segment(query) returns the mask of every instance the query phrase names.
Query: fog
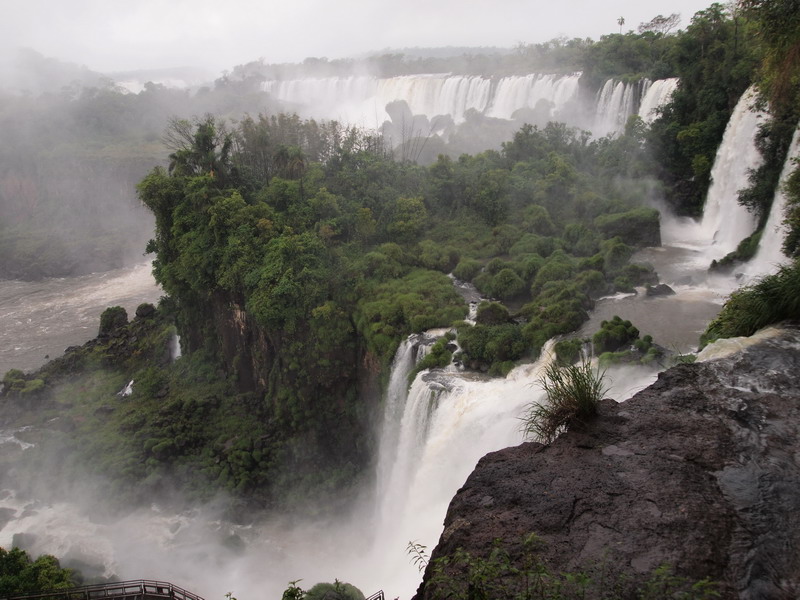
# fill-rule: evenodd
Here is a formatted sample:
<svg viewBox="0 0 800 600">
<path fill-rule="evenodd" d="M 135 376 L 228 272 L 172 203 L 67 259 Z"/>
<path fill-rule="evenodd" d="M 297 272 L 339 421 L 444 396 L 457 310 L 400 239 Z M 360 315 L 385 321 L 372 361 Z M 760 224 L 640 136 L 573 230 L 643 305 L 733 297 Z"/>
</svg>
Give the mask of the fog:
<svg viewBox="0 0 800 600">
<path fill-rule="evenodd" d="M 411 0 L 401 3 L 349 0 L 332 3 L 319 0 L 299 0 L 295 2 L 236 0 L 224 4 L 207 0 L 108 2 L 101 0 L 74 0 L 54 3 L 48 0 L 33 0 L 25 3 L 4 1 L 0 38 L 9 49 L 21 46 L 102 72 L 181 66 L 207 67 L 218 71 L 262 57 L 269 62 L 297 62 L 309 56 L 344 57 L 391 48 L 418 46 L 512 46 L 519 42 L 541 42 L 558 36 L 599 38 L 603 34 L 619 32 L 618 17 L 625 17 L 624 31 L 659 14 L 682 13 L 685 27 L 691 15 L 710 4 L 704 0 L 660 0 L 643 3 L 635 0 L 616 0 L 600 3 L 590 0 L 570 0 L 556 5 L 538 0 L 506 0 L 501 3 L 484 0 L 461 2 L 454 0 Z"/>
</svg>

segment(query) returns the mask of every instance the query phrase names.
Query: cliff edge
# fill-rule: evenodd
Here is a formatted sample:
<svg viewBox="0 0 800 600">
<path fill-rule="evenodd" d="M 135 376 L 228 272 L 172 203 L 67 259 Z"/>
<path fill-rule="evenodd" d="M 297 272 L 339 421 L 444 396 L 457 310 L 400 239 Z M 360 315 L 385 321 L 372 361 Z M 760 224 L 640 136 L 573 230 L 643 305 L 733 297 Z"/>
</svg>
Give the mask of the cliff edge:
<svg viewBox="0 0 800 600">
<path fill-rule="evenodd" d="M 800 598 L 800 329 L 789 326 L 773 336 L 722 359 L 677 366 L 662 373 L 654 384 L 623 403 L 603 400 L 598 416 L 582 431 L 566 431 L 551 446 L 529 443 L 486 455 L 450 503 L 442 534 L 415 598 L 435 598 L 437 585 L 433 578 L 437 558 L 452 557 L 459 547 L 474 557 L 488 557 L 500 538 L 511 562 L 521 568 L 525 558 L 524 539 L 533 532 L 544 542 L 539 557 L 553 573 L 601 568 L 634 586 L 643 584 L 659 565 L 669 564 L 675 574 L 693 580 L 707 578 L 719 582 L 721 598 Z M 467 579 L 455 560 L 444 570 L 456 578 Z"/>
</svg>

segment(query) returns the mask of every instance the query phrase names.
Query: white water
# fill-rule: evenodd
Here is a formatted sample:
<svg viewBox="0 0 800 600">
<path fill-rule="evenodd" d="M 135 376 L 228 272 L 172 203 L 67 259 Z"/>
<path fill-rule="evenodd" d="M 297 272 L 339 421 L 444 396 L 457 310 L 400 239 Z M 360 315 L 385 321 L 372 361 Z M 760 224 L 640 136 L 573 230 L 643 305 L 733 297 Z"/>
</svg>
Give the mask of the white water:
<svg viewBox="0 0 800 600">
<path fill-rule="evenodd" d="M 518 110 L 532 109 L 541 121 L 555 120 L 590 129 L 597 135 L 622 132 L 628 117 L 636 111 L 640 95 L 646 112 L 645 120 L 652 119 L 652 111 L 666 102 L 677 84 L 675 79 L 652 82 L 645 80 L 634 85 L 609 80 L 597 95 L 596 101 L 587 118 L 585 109 L 579 106 L 579 73 L 568 75 L 538 74 L 505 77 L 498 80 L 476 76 L 458 76 L 446 74 L 431 74 L 378 78 L 364 76 L 317 78 L 265 82 L 263 89 L 305 116 L 333 119 L 376 129 L 390 117 L 384 107 L 393 101 L 406 101 L 413 115 L 423 115 L 430 119 L 439 115 L 450 115 L 456 123 L 463 122 L 469 109 L 493 118 L 512 119 Z"/>
<path fill-rule="evenodd" d="M 784 223 L 787 198 L 784 187 L 788 178 L 796 167 L 797 161 L 800 157 L 800 127 L 794 133 L 790 148 L 779 179 L 779 185 L 775 195 L 768 219 L 762 234 L 756 256 L 745 266 L 745 274 L 750 279 L 762 275 L 773 273 L 781 266 L 789 263 L 790 259 L 783 254 L 782 247 L 786 232 Z"/>
<path fill-rule="evenodd" d="M 667 103 L 670 99 L 672 94 L 677 88 L 679 80 L 675 77 L 651 82 L 648 79 L 645 84 L 645 91 L 643 95 L 639 106 L 638 113 L 644 122 L 650 124 L 657 116 L 656 110 Z"/>
<path fill-rule="evenodd" d="M 61 355 L 68 346 L 82 344 L 97 335 L 100 315 L 105 308 L 116 304 L 125 308 L 132 319 L 136 308 L 141 302 L 156 302 L 162 293 L 151 275 L 151 263 L 147 262 L 133 267 L 69 278 L 52 278 L 31 282 L 12 280 L 0 280 L 0 376 L 10 369 L 32 370 L 44 364 L 48 356 L 54 358 Z"/>
<path fill-rule="evenodd" d="M 636 86 L 612 80 L 608 80 L 598 93 L 596 100 L 595 122 L 592 131 L 596 136 L 602 136 L 622 131 L 629 117 L 634 113 L 635 105 Z"/>
<path fill-rule="evenodd" d="M 712 181 L 706 200 L 703 217 L 695 234 L 694 243 L 709 244 L 705 255 L 711 259 L 719 259 L 736 249 L 739 243 L 754 232 L 757 225 L 757 218 L 738 202 L 738 192 L 748 186 L 749 170 L 757 168 L 763 162 L 754 142 L 758 127 L 765 117 L 764 113 L 752 110 L 755 97 L 755 88 L 750 88 L 742 96 L 737 104 L 726 129 L 711 172 Z"/>
</svg>

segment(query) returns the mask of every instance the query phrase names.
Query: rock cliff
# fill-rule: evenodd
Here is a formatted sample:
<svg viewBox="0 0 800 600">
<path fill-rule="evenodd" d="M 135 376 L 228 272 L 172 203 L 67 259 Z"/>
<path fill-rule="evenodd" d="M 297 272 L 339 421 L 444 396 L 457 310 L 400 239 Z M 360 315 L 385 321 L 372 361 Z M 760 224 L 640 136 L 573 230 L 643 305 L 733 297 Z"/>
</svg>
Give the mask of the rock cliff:
<svg viewBox="0 0 800 600">
<path fill-rule="evenodd" d="M 535 532 L 545 543 L 540 556 L 553 572 L 584 570 L 602 563 L 637 586 L 659 565 L 670 564 L 675 574 L 695 580 L 707 577 L 719 583 L 721 598 L 800 598 L 800 378 L 800 329 L 788 327 L 771 337 L 725 358 L 677 366 L 661 374 L 657 382 L 624 403 L 603 400 L 598 416 L 582 431 L 566 431 L 550 447 L 530 442 L 485 456 L 451 502 L 442 533 L 416 598 L 434 598 L 433 565 L 438 558 L 452 556 L 459 547 L 473 555 L 487 557 L 499 537 L 517 566 L 524 560 L 522 539 Z"/>
</svg>

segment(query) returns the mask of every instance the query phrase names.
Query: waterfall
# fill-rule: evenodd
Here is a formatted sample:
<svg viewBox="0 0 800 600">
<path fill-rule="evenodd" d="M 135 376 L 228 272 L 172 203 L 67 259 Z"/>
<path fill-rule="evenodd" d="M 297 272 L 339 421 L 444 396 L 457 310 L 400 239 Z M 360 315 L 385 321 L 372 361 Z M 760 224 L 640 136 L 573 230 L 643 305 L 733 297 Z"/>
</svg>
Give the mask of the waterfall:
<svg viewBox="0 0 800 600">
<path fill-rule="evenodd" d="M 180 337 L 177 333 L 173 333 L 170 339 L 169 344 L 170 358 L 172 362 L 173 362 L 182 356 L 182 353 L 180 343 Z"/>
<path fill-rule="evenodd" d="M 760 276 L 775 272 L 780 265 L 787 264 L 790 260 L 782 253 L 782 247 L 786 233 L 783 223 L 785 216 L 787 197 L 784 188 L 786 181 L 796 166 L 796 160 L 800 158 L 800 127 L 794 133 L 790 148 L 779 179 L 779 182 L 767 222 L 764 228 L 756 255 L 747 266 L 745 272 L 749 277 Z"/>
<path fill-rule="evenodd" d="M 446 74 L 425 74 L 380 78 L 365 76 L 314 78 L 264 82 L 263 89 L 301 114 L 318 118 L 336 119 L 344 122 L 375 128 L 390 118 L 384 107 L 393 101 L 405 101 L 413 115 L 423 115 L 429 119 L 441 115 L 449 115 L 457 123 L 463 123 L 470 109 L 491 118 L 512 119 L 521 110 L 534 111 L 524 114 L 524 118 L 541 125 L 551 120 L 591 129 L 596 136 L 622 132 L 629 116 L 638 112 L 647 123 L 655 118 L 654 110 L 668 101 L 677 84 L 677 78 L 652 81 L 645 79 L 633 84 L 608 80 L 597 93 L 588 117 L 579 102 L 579 85 L 581 73 L 564 75 L 535 73 L 522 76 L 510 76 L 497 79 L 478 76 L 461 76 Z"/>
<path fill-rule="evenodd" d="M 636 95 L 636 84 L 630 84 L 608 80 L 597 93 L 595 105 L 595 121 L 591 131 L 598 137 L 622 131 L 629 117 L 634 114 Z"/>
<path fill-rule="evenodd" d="M 391 588 L 391 596 L 411 597 L 418 581 L 405 553 L 407 542 L 416 541 L 432 548 L 438 538 L 449 501 L 483 455 L 489 452 L 520 443 L 523 439 L 519 419 L 527 404 L 544 396 L 536 383 L 547 364 L 553 359 L 553 341 L 545 346 L 538 362 L 517 367 L 504 379 L 492 379 L 479 374 L 453 371 L 424 371 L 417 375 L 406 396 L 397 393 L 398 404 L 391 400 L 393 383 L 402 379 L 407 385 L 409 349 L 404 345 L 398 350 L 393 367 L 386 411 L 397 416 L 399 404 L 403 404 L 399 422 L 399 432 L 388 416 L 384 419 L 381 440 L 395 440 L 396 447 L 392 453 L 382 442 L 378 470 L 379 476 L 378 519 L 376 542 L 384 556 L 383 572 L 375 574 L 376 581 L 383 579 L 382 586 L 406 586 L 406 590 Z"/>
<path fill-rule="evenodd" d="M 761 157 L 755 145 L 757 130 L 764 117 L 764 113 L 752 110 L 755 94 L 754 88 L 750 88 L 742 96 L 737 104 L 725 130 L 722 141 L 717 152 L 711 174 L 712 181 L 707 194 L 703 217 L 698 226 L 686 225 L 681 232 L 676 232 L 679 241 L 702 248 L 702 260 L 707 264 L 732 252 L 742 240 L 752 234 L 757 225 L 756 217 L 738 202 L 738 192 L 748 186 L 748 172 L 761 164 Z"/>
<path fill-rule="evenodd" d="M 388 487 L 389 478 L 391 474 L 380 467 L 387 464 L 394 464 L 397 454 L 398 439 L 400 434 L 401 421 L 408 394 L 408 378 L 415 363 L 415 343 L 418 336 L 412 335 L 402 342 L 396 353 L 391 367 L 390 378 L 386 393 L 384 411 L 379 444 L 379 461 L 377 477 L 378 496 L 384 496 Z"/>
<path fill-rule="evenodd" d="M 569 103 L 577 98 L 580 74 L 575 74 L 563 76 L 547 74 L 533 74 L 525 76 L 505 77 L 498 82 L 497 88 L 486 116 L 497 118 L 511 119 L 516 111 L 522 109 L 535 109 L 543 105 L 550 109 L 550 118 L 554 120 L 563 120 L 567 113 Z"/>
<path fill-rule="evenodd" d="M 639 106 L 638 113 L 644 122 L 650 124 L 657 116 L 656 110 L 669 101 L 673 92 L 677 89 L 679 78 L 669 78 L 651 82 L 647 79 L 644 86 L 644 92 Z"/>
</svg>

